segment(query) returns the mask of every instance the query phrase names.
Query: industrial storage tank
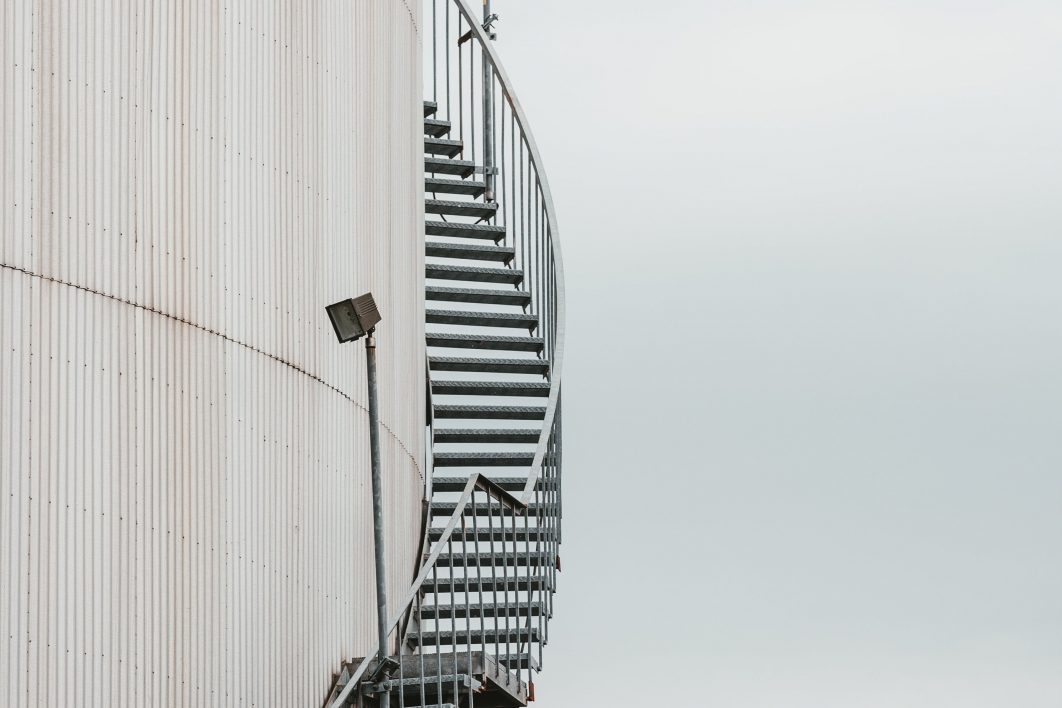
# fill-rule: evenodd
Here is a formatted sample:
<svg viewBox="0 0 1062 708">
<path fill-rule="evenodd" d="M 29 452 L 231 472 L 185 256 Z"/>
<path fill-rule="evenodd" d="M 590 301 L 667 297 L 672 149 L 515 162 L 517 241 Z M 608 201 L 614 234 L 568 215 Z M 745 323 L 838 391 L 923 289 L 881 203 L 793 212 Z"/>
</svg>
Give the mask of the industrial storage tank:
<svg viewBox="0 0 1062 708">
<path fill-rule="evenodd" d="M 364 355 L 359 347 L 337 345 L 323 308 L 332 302 L 371 290 L 383 314 L 378 337 L 389 575 L 392 602 L 404 592 L 417 562 L 423 520 L 425 392 L 420 4 L 388 0 L 165 2 L 43 0 L 6 3 L 0 13 L 0 154 L 0 494 L 0 706 L 318 705 L 342 660 L 372 652 L 376 629 Z"/>
</svg>

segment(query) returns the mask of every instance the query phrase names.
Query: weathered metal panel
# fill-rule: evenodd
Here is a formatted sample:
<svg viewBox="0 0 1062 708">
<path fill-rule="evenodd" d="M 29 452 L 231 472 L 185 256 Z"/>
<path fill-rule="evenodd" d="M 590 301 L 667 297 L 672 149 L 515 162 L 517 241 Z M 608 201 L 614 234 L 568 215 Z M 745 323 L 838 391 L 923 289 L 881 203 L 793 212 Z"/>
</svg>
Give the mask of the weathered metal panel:
<svg viewBox="0 0 1062 708">
<path fill-rule="evenodd" d="M 397 598 L 409 587 L 420 528 L 424 452 L 423 219 L 419 3 L 385 0 L 280 1 L 42 0 L 0 4 L 0 509 L 0 705 L 319 705 L 341 660 L 370 652 L 375 628 L 364 354 L 359 345 L 337 345 L 322 308 L 339 299 L 372 290 L 384 316 L 378 333 L 391 588 Z"/>
</svg>

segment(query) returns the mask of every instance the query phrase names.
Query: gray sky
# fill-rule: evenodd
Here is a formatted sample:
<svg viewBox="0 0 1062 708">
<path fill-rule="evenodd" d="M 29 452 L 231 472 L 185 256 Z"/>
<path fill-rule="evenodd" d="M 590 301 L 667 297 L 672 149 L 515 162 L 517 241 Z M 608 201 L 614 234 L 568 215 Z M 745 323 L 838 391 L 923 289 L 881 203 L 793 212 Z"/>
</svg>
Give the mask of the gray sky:
<svg viewBox="0 0 1062 708">
<path fill-rule="evenodd" d="M 1062 703 L 1062 4 L 1058 2 L 915 2 L 619 1 L 497 0 L 501 52 L 534 127 L 557 200 L 567 270 L 569 341 L 565 371 L 565 565 L 538 700 L 554 708 L 664 704 L 748 708 L 1058 708 Z"/>
</svg>

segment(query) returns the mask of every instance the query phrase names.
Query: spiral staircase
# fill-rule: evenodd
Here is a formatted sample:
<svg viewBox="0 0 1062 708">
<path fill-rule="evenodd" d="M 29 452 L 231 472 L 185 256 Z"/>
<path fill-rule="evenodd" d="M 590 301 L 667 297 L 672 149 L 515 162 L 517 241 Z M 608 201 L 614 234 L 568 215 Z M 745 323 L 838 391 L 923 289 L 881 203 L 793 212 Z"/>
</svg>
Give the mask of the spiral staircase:
<svg viewBox="0 0 1062 708">
<path fill-rule="evenodd" d="M 323 705 L 466 706 L 500 707 L 525 705 L 535 699 L 534 678 L 542 669 L 560 564 L 561 474 L 560 374 L 563 345 L 563 281 L 554 210 L 542 163 L 519 102 L 491 44 L 493 16 L 477 18 L 462 0 L 425 0 L 423 16 L 432 29 L 424 42 L 426 93 L 431 99 L 424 102 L 426 304 L 431 460 L 421 568 L 389 625 L 388 645 L 379 653 L 344 665 Z"/>
</svg>

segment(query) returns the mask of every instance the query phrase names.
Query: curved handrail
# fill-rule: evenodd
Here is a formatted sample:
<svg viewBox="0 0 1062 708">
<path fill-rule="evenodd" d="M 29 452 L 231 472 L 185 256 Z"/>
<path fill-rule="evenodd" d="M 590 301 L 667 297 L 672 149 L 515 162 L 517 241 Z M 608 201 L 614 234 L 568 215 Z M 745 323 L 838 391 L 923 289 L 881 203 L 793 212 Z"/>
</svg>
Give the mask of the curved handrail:
<svg viewBox="0 0 1062 708">
<path fill-rule="evenodd" d="M 535 166 L 537 185 L 542 194 L 544 209 L 548 222 L 548 229 L 556 273 L 556 330 L 554 350 L 551 362 L 550 390 L 540 438 L 538 442 L 526 485 L 520 497 L 526 504 L 534 493 L 552 434 L 554 421 L 559 403 L 565 334 L 565 314 L 563 264 L 558 242 L 559 236 L 554 203 L 537 144 L 527 122 L 526 116 L 497 54 L 479 21 L 463 0 L 452 0 L 469 24 L 471 35 L 476 38 L 484 56 L 488 58 L 518 124 L 531 162 Z"/>
</svg>

